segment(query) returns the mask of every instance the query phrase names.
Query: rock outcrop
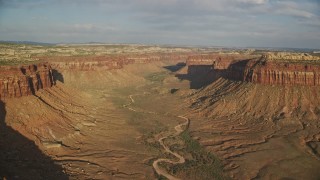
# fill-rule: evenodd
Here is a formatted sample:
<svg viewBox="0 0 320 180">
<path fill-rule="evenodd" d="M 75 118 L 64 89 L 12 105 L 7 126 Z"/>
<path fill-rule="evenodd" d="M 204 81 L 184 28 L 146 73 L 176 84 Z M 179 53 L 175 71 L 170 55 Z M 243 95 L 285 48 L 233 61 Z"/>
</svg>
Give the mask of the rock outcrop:
<svg viewBox="0 0 320 180">
<path fill-rule="evenodd" d="M 47 63 L 39 63 L 41 64 L 36 64 L 17 67 L 7 66 L 0 66 L 0 100 L 4 100 L 7 98 L 26 96 L 28 95 L 35 94 L 36 91 L 50 87 L 55 84 L 53 79 L 51 66 Z"/>
<path fill-rule="evenodd" d="M 269 84 L 292 85 L 306 85 L 311 86 L 320 85 L 320 63 L 312 63 L 303 61 L 295 62 L 295 63 L 276 61 L 271 61 L 267 60 L 265 61 L 252 61 L 247 64 L 246 69 L 244 75 L 244 80 L 250 82 L 264 84 Z"/>
<path fill-rule="evenodd" d="M 259 58 L 238 57 L 232 56 L 206 55 L 190 56 L 187 61 L 190 75 L 196 75 L 203 71 L 207 74 L 216 79 L 219 77 L 223 77 L 228 79 L 263 84 L 296 85 L 302 85 L 313 86 L 320 85 L 320 58 L 306 54 L 296 53 L 268 53 Z"/>
<path fill-rule="evenodd" d="M 50 65 L 47 63 L 42 63 L 30 65 L 19 66 L 0 66 L 0 100 L 5 100 L 6 98 L 19 97 L 28 95 L 35 94 L 38 90 L 43 89 L 50 87 L 54 84 L 53 69 L 66 70 L 78 70 L 83 71 L 102 70 L 119 69 L 123 68 L 126 64 L 141 63 L 147 63 L 156 61 L 167 60 L 180 60 L 185 58 L 189 55 L 183 54 L 170 53 L 168 54 L 142 54 L 114 56 L 81 56 L 83 57 L 76 56 L 54 57 L 42 57 L 41 59 L 44 61 L 50 61 Z"/>
<path fill-rule="evenodd" d="M 196 76 L 200 74 L 204 75 L 205 73 L 206 75 L 205 79 L 211 78 L 218 79 L 219 77 L 223 77 L 235 80 L 243 80 L 243 75 L 245 71 L 246 65 L 248 61 L 255 58 L 255 56 L 247 55 L 239 55 L 219 54 L 202 54 L 198 55 L 193 55 L 188 57 L 186 63 L 188 67 L 188 74 L 192 76 Z"/>
<path fill-rule="evenodd" d="M 122 57 L 97 56 L 85 56 L 81 57 L 73 56 L 63 56 L 61 57 L 43 57 L 40 59 L 50 62 L 51 66 L 55 69 L 66 70 L 81 70 L 86 71 L 100 69 L 108 70 L 111 69 L 119 69 L 123 68 L 124 65 L 129 64 L 134 62 L 131 60 L 126 59 Z"/>
<path fill-rule="evenodd" d="M 224 54 L 200 54 L 196 55 L 192 55 L 188 57 L 186 63 L 188 66 L 193 65 L 211 65 L 215 68 L 214 69 L 224 70 L 222 69 L 228 69 L 228 67 L 232 64 L 245 59 L 251 59 L 256 56 L 248 55 L 242 55 Z"/>
<path fill-rule="evenodd" d="M 104 70 L 117 69 L 121 69 L 126 65 L 136 63 L 141 64 L 164 60 L 179 61 L 186 59 L 188 56 L 188 54 L 178 54 L 174 53 L 166 54 L 158 53 L 160 54 L 135 54 L 131 55 L 103 56 L 75 56 L 45 57 L 41 57 L 42 60 L 50 62 L 50 63 L 54 69 L 65 70 L 76 70 L 85 71 L 101 69 Z"/>
</svg>

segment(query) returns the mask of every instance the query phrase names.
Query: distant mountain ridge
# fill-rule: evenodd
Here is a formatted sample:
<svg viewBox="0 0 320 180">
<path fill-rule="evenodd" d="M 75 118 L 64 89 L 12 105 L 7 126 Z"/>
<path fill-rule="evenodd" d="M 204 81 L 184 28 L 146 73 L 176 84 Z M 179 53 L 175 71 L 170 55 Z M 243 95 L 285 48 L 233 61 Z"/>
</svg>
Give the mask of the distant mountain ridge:
<svg viewBox="0 0 320 180">
<path fill-rule="evenodd" d="M 12 41 L 0 40 L 0 43 L 9 43 L 18 44 L 39 45 L 47 46 L 54 45 L 138 45 L 153 46 L 157 46 L 182 47 L 203 48 L 211 48 L 232 49 L 254 49 L 260 51 L 278 51 L 299 52 L 309 52 L 307 53 L 316 52 L 320 52 L 320 49 L 310 48 L 300 48 L 280 47 L 253 47 L 249 46 L 245 47 L 223 46 L 201 45 L 185 45 L 165 44 L 148 44 L 128 43 L 116 43 L 96 42 L 93 41 L 91 42 L 76 43 L 72 42 L 50 43 L 43 42 L 27 41 Z"/>
<path fill-rule="evenodd" d="M 55 45 L 55 43 L 47 43 L 41 42 L 27 41 L 8 41 L 0 40 L 0 43 L 6 43 L 21 44 L 36 45 L 45 45 L 43 46 L 50 45 Z"/>
</svg>

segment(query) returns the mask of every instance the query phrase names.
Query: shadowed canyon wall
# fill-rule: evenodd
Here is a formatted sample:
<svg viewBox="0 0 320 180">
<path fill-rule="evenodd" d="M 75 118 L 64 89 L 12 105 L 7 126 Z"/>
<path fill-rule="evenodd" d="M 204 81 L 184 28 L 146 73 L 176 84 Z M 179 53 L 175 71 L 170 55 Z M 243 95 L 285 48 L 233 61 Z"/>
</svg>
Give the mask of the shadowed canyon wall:
<svg viewBox="0 0 320 180">
<path fill-rule="evenodd" d="M 69 179 L 68 175 L 64 173 L 63 167 L 55 163 L 49 156 L 42 152 L 36 144 L 31 140 L 26 137 L 18 131 L 12 127 L 7 124 L 6 119 L 7 113 L 6 108 L 6 104 L 0 100 L 0 179 L 58 179 L 65 180 Z"/>
<path fill-rule="evenodd" d="M 198 89 L 209 84 L 222 77 L 228 79 L 236 80 L 240 81 L 243 80 L 245 70 L 247 62 L 251 59 L 255 58 L 257 56 L 246 55 L 222 54 L 205 54 L 201 55 L 192 55 L 188 57 L 186 63 L 187 67 L 187 71 L 182 73 L 178 72 L 176 76 L 181 79 L 186 79 L 190 81 L 190 89 Z"/>
</svg>

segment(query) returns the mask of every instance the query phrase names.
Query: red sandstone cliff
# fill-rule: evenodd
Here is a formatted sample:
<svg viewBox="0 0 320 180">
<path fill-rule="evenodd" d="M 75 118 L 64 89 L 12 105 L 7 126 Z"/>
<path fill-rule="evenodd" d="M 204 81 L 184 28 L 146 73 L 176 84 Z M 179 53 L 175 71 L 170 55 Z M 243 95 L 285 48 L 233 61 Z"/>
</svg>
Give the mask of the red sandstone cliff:
<svg viewBox="0 0 320 180">
<path fill-rule="evenodd" d="M 246 59 L 249 59 L 254 57 L 255 56 L 243 55 L 223 54 L 199 54 L 197 55 L 192 55 L 188 57 L 186 63 L 188 66 L 193 65 L 210 65 L 214 66 L 214 69 L 222 69 L 220 70 L 226 69 L 233 63 Z"/>
<path fill-rule="evenodd" d="M 281 59 L 280 57 L 274 56 L 270 59 L 270 54 L 259 58 L 249 59 L 246 57 L 242 58 L 238 56 L 223 56 L 210 54 L 212 55 L 202 55 L 190 56 L 187 61 L 190 75 L 197 75 L 202 71 L 214 78 L 223 77 L 234 80 L 251 82 L 255 83 L 264 84 L 295 85 L 306 85 L 311 86 L 320 85 L 320 63 L 308 54 L 308 59 L 304 57 L 291 55 L 292 56 L 287 56 L 293 59 Z"/>
<path fill-rule="evenodd" d="M 101 56 L 70 56 L 48 57 L 40 57 L 42 60 L 50 62 L 53 68 L 61 70 L 85 70 L 83 71 L 102 69 L 102 70 L 119 69 L 124 68 L 122 67 L 129 64 L 138 63 L 148 63 L 152 62 L 165 60 L 176 61 L 181 61 L 187 58 L 189 54 L 185 53 L 155 53 L 151 54 L 143 54 L 123 55 L 113 56 L 109 55 Z"/>
<path fill-rule="evenodd" d="M 186 63 L 188 67 L 188 74 L 192 76 L 200 76 L 205 79 L 215 80 L 222 77 L 234 80 L 243 80 L 246 65 L 250 58 L 254 58 L 256 56 L 246 55 L 221 54 L 200 54 L 198 55 L 193 55 L 188 57 Z"/>
<path fill-rule="evenodd" d="M 253 61 L 248 63 L 244 76 L 244 80 L 246 81 L 263 84 L 269 84 L 292 85 L 309 85 L 311 86 L 320 85 L 320 64 L 315 64 L 317 63 L 310 64 L 307 62 L 302 61 L 293 63 L 286 62 L 268 61 L 258 62 L 260 61 Z"/>
<path fill-rule="evenodd" d="M 85 56 L 81 57 L 71 56 L 63 56 L 61 57 L 42 57 L 41 59 L 46 60 L 44 61 L 49 61 L 53 68 L 57 69 L 66 70 L 82 70 L 86 71 L 90 70 L 103 69 L 107 70 L 110 69 L 118 69 L 123 68 L 124 65 L 129 64 L 134 62 L 131 60 L 126 59 L 122 57 L 116 57 L 96 56 Z"/>
<path fill-rule="evenodd" d="M 15 97 L 19 97 L 33 94 L 40 89 L 42 89 L 50 87 L 54 84 L 51 67 L 48 63 L 39 63 L 41 64 L 16 67 L 4 66 L 0 66 L 0 100 L 4 100 L 7 98 Z"/>
</svg>

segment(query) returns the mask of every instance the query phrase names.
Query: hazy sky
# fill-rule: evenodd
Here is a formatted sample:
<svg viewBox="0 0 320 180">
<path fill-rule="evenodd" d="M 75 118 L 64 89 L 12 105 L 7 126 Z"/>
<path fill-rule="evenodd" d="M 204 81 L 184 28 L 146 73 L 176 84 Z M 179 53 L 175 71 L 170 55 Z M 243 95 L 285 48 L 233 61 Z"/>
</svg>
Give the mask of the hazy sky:
<svg viewBox="0 0 320 180">
<path fill-rule="evenodd" d="M 57 43 L 62 42 L 91 42 L 124 43 L 168 44 L 191 45 L 241 46 L 282 47 L 320 48 L 320 0 L 0 0 L 0 40 L 36 41 Z"/>
</svg>

